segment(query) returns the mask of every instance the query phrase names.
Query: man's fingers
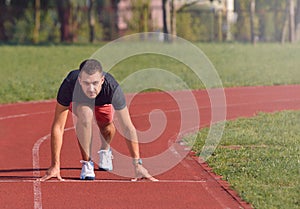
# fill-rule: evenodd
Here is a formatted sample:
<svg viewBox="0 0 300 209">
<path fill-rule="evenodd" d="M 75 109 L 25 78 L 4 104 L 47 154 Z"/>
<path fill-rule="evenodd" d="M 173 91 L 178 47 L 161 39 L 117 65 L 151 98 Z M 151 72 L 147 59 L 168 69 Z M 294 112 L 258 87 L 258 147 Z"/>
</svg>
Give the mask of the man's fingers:
<svg viewBox="0 0 300 209">
<path fill-rule="evenodd" d="M 57 179 L 60 181 L 66 181 L 59 175 L 58 174 Z"/>
<path fill-rule="evenodd" d="M 39 179 L 37 180 L 42 182 L 45 181 L 46 181 L 57 176 L 53 175 L 50 175 L 46 174 L 46 175 Z M 64 179 L 59 175 L 58 174 L 57 179 L 60 181 L 64 181 Z"/>
<path fill-rule="evenodd" d="M 151 181 L 159 181 L 159 180 L 150 175 L 147 169 L 142 166 L 139 166 L 136 171 L 136 178 L 131 180 L 133 181 L 137 181 L 139 177 L 142 178 L 146 178 Z"/>
<path fill-rule="evenodd" d="M 146 178 L 151 181 L 155 182 L 159 181 L 159 180 L 151 176 L 151 177 Z M 138 178 L 135 178 L 130 180 L 133 182 L 137 182 L 138 180 Z"/>
<path fill-rule="evenodd" d="M 144 177 L 150 180 L 151 181 L 157 181 L 159 180 L 150 175 L 148 171 L 146 169 L 146 174 L 145 172 Z"/>
<path fill-rule="evenodd" d="M 151 176 L 152 177 L 148 178 L 150 180 L 154 182 L 160 181 L 159 180 Z"/>
<path fill-rule="evenodd" d="M 37 180 L 40 181 L 45 181 L 50 179 L 51 178 L 53 177 L 47 174 L 46 175 L 39 179 Z"/>
</svg>

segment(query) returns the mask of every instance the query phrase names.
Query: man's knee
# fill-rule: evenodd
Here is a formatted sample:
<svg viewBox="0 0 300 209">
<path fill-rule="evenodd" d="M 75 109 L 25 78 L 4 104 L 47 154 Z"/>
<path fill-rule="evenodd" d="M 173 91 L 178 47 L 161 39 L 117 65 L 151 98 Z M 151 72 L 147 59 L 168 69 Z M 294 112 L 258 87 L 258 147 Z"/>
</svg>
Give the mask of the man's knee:
<svg viewBox="0 0 300 209">
<path fill-rule="evenodd" d="M 108 123 L 104 125 L 101 125 L 99 128 L 103 136 L 104 135 L 110 135 L 115 133 L 115 125 L 111 122 L 112 123 Z"/>
<path fill-rule="evenodd" d="M 79 124 L 86 127 L 86 126 L 90 126 L 92 124 L 93 116 L 93 111 L 90 107 L 86 106 L 78 106 L 76 109 L 77 120 L 77 124 Z"/>
</svg>

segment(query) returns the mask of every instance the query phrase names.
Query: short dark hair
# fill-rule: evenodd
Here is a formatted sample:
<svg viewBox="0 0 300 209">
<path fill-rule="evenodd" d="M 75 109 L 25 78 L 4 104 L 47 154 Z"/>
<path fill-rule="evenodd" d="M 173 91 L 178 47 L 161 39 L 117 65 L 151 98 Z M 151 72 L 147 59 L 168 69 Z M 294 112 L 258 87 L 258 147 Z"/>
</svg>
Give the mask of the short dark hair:
<svg viewBox="0 0 300 209">
<path fill-rule="evenodd" d="M 102 71 L 103 72 L 101 63 L 97 60 L 93 59 L 86 59 L 88 60 L 84 60 L 80 65 L 79 68 L 80 72 L 85 72 L 90 75 L 91 75 L 97 72 L 97 71 L 101 73 L 102 75 Z"/>
</svg>

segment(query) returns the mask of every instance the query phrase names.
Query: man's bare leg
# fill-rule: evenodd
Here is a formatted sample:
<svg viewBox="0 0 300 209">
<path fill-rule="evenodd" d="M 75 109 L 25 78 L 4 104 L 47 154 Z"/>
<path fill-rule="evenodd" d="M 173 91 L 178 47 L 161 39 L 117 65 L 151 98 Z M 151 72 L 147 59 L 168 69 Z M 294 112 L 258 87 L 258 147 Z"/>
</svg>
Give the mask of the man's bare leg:
<svg viewBox="0 0 300 209">
<path fill-rule="evenodd" d="M 91 153 L 92 133 L 93 111 L 89 106 L 78 105 L 76 109 L 77 119 L 76 127 L 76 131 L 82 158 L 85 162 L 91 160 Z"/>
<path fill-rule="evenodd" d="M 102 143 L 101 148 L 101 150 L 108 150 L 110 147 L 110 143 L 112 142 L 113 136 L 114 138 L 116 131 L 115 126 L 112 121 L 111 123 L 105 124 L 107 125 L 101 125 L 103 126 L 99 127 L 101 134 L 102 137 L 101 138 Z"/>
</svg>

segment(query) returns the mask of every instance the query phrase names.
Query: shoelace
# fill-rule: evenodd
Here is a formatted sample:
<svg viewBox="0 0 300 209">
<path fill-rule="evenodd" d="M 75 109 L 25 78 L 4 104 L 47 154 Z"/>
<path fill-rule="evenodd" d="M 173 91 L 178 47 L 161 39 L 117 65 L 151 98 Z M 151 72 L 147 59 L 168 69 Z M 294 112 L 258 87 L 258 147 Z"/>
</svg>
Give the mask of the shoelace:
<svg viewBox="0 0 300 209">
<path fill-rule="evenodd" d="M 108 151 L 107 150 L 105 159 L 107 164 L 109 164 L 111 159 L 112 159 L 112 156 L 110 152 Z"/>
<path fill-rule="evenodd" d="M 88 166 L 86 167 L 90 170 L 93 168 L 92 163 L 91 163 L 87 161 L 81 160 L 80 162 L 86 166 Z"/>
</svg>

